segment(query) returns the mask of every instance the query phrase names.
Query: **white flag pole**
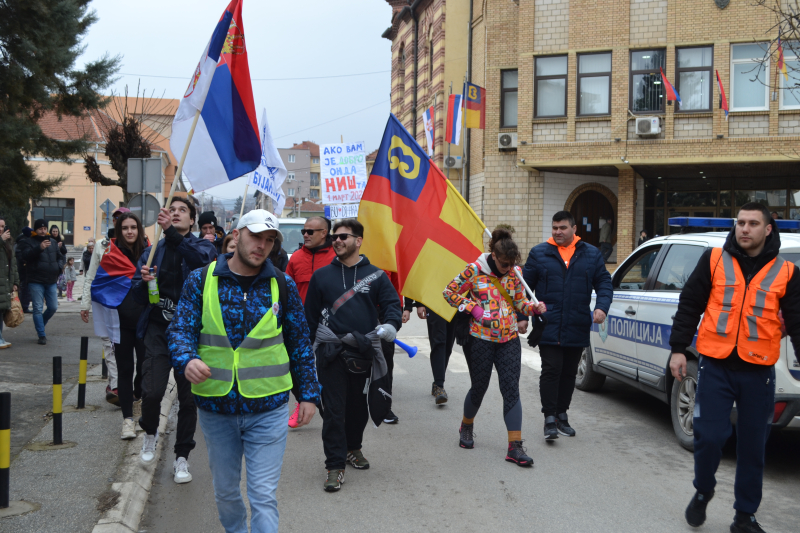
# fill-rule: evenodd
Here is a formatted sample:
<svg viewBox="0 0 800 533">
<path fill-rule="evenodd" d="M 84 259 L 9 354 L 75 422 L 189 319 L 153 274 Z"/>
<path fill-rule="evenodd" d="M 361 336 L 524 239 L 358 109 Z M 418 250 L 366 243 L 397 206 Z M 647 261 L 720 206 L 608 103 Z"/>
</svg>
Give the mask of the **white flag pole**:
<svg viewBox="0 0 800 533">
<path fill-rule="evenodd" d="M 243 200 L 241 205 L 240 208 L 239 221 L 242 218 L 245 204 L 247 197 L 248 190 L 249 186 L 249 180 L 247 180 L 246 186 L 244 192 Z"/>
</svg>

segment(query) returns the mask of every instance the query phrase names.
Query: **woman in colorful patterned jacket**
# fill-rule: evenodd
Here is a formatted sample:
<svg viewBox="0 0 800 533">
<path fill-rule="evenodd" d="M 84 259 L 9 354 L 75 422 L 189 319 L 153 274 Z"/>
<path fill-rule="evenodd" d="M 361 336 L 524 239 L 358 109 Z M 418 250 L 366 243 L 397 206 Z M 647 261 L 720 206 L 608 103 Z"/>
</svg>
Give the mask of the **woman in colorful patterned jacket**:
<svg viewBox="0 0 800 533">
<path fill-rule="evenodd" d="M 504 418 L 508 433 L 508 448 L 506 460 L 522 466 L 532 466 L 533 460 L 526 453 L 521 436 L 522 412 L 519 391 L 521 367 L 521 346 L 518 334 L 517 311 L 528 316 L 545 313 L 544 303 L 535 304 L 527 299 L 521 282 L 513 268 L 520 260 L 520 252 L 509 231 L 498 228 L 493 232 L 489 247 L 490 253 L 483 254 L 452 281 L 443 292 L 449 304 L 470 315 L 470 336 L 464 348 L 471 380 L 471 387 L 465 398 L 463 419 L 460 431 L 460 447 L 470 449 L 474 446 L 473 422 L 489 385 L 493 365 L 497 370 L 504 407 Z"/>
</svg>

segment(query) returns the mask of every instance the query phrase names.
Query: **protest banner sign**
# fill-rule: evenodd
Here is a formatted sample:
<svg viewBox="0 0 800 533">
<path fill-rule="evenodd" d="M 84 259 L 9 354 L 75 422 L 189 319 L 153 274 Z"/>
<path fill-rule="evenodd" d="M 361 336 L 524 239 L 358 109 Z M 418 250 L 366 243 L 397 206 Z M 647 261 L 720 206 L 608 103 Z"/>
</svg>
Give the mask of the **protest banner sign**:
<svg viewBox="0 0 800 533">
<path fill-rule="evenodd" d="M 338 204 L 325 206 L 324 210 L 326 218 L 332 220 L 348 218 L 356 218 L 358 215 L 358 210 L 359 204 L 355 203 L 353 204 Z"/>
<path fill-rule="evenodd" d="M 368 178 L 366 170 L 366 155 L 363 142 L 357 143 L 333 144 L 321 145 L 320 150 L 322 203 L 326 205 L 358 203 L 361 199 Z"/>
</svg>

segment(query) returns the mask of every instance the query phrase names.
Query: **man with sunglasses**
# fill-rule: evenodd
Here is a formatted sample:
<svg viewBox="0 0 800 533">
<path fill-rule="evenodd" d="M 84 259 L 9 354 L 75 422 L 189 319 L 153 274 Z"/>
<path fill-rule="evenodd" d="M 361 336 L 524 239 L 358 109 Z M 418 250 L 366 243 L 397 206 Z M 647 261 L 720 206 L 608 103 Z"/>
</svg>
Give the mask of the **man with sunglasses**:
<svg viewBox="0 0 800 533">
<path fill-rule="evenodd" d="M 330 240 L 330 221 L 324 217 L 316 216 L 307 219 L 301 232 L 305 244 L 298 250 L 292 254 L 285 272 L 289 276 L 295 281 L 301 298 L 304 303 L 312 275 L 319 269 L 329 265 L 336 255 Z"/>
<path fill-rule="evenodd" d="M 346 219 L 336 223 L 333 229 L 333 247 L 336 255 L 331 264 L 316 271 L 311 278 L 305 301 L 305 309 L 312 343 L 316 352 L 318 377 L 322 390 L 323 422 L 322 436 L 328 474 L 323 488 L 329 492 L 339 491 L 343 482 L 346 462 L 356 469 L 369 469 L 369 463 L 361 451 L 363 433 L 372 411 L 374 421 L 377 412 L 371 398 L 368 410 L 365 386 L 372 370 L 386 364 L 378 338 L 387 342 L 393 341 L 400 326 L 402 311 L 398 294 L 385 272 L 370 264 L 369 260 L 359 252 L 363 239 L 363 225 L 355 219 Z M 347 342 L 354 338 L 359 342 L 357 348 Z M 372 359 L 366 359 L 367 354 L 372 354 Z M 373 372 L 371 382 L 377 377 Z"/>
</svg>

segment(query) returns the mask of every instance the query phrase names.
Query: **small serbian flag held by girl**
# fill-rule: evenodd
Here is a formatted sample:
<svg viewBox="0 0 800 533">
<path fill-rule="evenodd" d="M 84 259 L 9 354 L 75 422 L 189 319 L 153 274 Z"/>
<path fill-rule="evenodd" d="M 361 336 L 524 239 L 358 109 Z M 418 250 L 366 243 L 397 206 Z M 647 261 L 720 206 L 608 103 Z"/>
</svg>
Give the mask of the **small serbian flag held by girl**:
<svg viewBox="0 0 800 533">
<path fill-rule="evenodd" d="M 423 117 L 427 146 L 427 152 L 429 157 L 433 157 L 434 153 L 435 131 L 434 115 L 435 111 L 433 105 L 423 112 Z"/>
<path fill-rule="evenodd" d="M 718 71 L 715 71 L 718 82 L 719 89 L 721 98 L 720 103 L 720 107 L 724 110 L 725 114 L 726 122 L 728 119 L 729 109 L 726 97 L 722 83 Z"/>
<path fill-rule="evenodd" d="M 91 286 L 91 294 L 93 310 L 95 332 L 97 336 L 108 337 L 114 342 L 119 343 L 119 320 L 117 309 L 132 288 L 132 281 L 137 269 L 115 244 L 113 239 L 108 245 L 97 268 L 96 274 Z"/>
<path fill-rule="evenodd" d="M 667 100 L 670 101 L 676 101 L 681 105 L 681 100 L 679 95 L 675 89 L 670 82 L 669 82 L 664 74 L 663 69 L 660 69 L 661 77 L 665 85 Z"/>
<path fill-rule="evenodd" d="M 242 0 L 232 0 L 222 15 L 198 64 L 173 121 L 170 147 L 177 158 L 183 153 L 196 112 L 200 113 L 184 164 L 183 169 L 195 193 L 228 182 L 253 171 L 259 166 L 261 158 L 261 146 L 252 90 L 242 16 Z"/>
<path fill-rule="evenodd" d="M 449 96 L 445 139 L 450 144 L 458 145 L 460 141 L 462 124 L 463 118 L 462 95 L 458 94 L 453 94 Z"/>
</svg>

